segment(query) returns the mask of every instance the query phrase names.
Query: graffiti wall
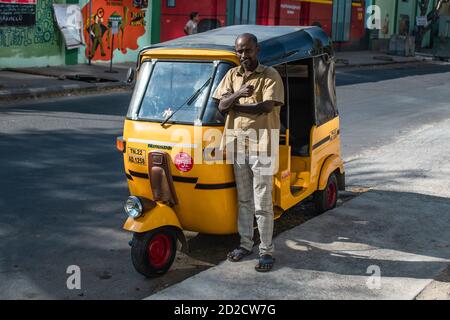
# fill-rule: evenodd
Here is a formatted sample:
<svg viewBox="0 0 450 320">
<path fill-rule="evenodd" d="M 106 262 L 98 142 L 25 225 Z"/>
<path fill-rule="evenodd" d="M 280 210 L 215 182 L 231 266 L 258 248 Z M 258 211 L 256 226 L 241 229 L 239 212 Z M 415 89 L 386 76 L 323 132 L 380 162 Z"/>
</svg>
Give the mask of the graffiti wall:
<svg viewBox="0 0 450 320">
<path fill-rule="evenodd" d="M 35 65 L 37 60 L 42 59 L 43 65 L 52 64 L 60 64 L 64 59 L 61 49 L 62 40 L 58 29 L 53 19 L 52 4 L 64 1 L 46 0 L 37 0 L 35 3 L 35 18 L 32 25 L 23 26 L 23 23 L 14 24 L 11 20 L 7 25 L 0 26 L 0 67 L 6 67 L 13 66 L 13 63 L 22 66 Z M 26 19 L 29 22 L 31 18 Z"/>
<path fill-rule="evenodd" d="M 84 20 L 84 31 L 86 46 L 84 53 L 84 59 L 90 58 L 94 61 L 110 61 L 112 52 L 114 56 L 114 61 L 132 61 L 136 58 L 138 49 L 144 45 L 150 43 L 149 29 L 150 29 L 149 5 L 148 0 L 94 0 L 82 4 L 82 12 Z"/>
</svg>

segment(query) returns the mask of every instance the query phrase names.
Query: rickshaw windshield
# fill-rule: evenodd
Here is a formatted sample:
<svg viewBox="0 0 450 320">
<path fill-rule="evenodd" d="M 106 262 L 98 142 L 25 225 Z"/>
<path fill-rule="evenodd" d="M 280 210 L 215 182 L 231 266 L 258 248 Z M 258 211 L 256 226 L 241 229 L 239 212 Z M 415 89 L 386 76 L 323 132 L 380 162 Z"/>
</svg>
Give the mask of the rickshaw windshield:
<svg viewBox="0 0 450 320">
<path fill-rule="evenodd" d="M 137 112 L 137 119 L 161 122 L 170 116 L 169 122 L 184 123 L 194 123 L 205 118 L 206 122 L 221 123 L 223 120 L 220 113 L 203 110 L 206 109 L 217 109 L 209 97 L 219 82 L 212 72 L 216 69 L 212 61 L 203 62 L 183 61 L 156 61 L 147 76 L 143 75 L 140 81 L 144 81 L 149 84 L 145 86 L 137 84 L 137 88 L 141 88 L 141 93 L 136 93 L 142 96 L 141 103 Z M 216 73 L 223 77 L 224 66 L 220 63 Z M 228 64 L 223 64 L 227 66 L 225 71 L 232 67 Z M 150 64 L 153 62 L 144 62 L 144 64 Z"/>
</svg>

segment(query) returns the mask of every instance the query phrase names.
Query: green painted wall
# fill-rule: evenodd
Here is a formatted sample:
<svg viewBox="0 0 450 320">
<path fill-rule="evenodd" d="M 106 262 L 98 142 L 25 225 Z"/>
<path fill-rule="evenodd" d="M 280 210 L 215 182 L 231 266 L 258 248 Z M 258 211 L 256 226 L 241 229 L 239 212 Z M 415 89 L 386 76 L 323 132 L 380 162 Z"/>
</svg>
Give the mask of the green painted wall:
<svg viewBox="0 0 450 320">
<path fill-rule="evenodd" d="M 379 39 L 390 39 L 391 35 L 393 35 L 395 31 L 396 21 L 396 4 L 397 0 L 376 0 L 373 4 L 380 6 L 381 12 L 381 29 L 379 32 Z"/>
<path fill-rule="evenodd" d="M 428 47 L 430 46 L 431 36 L 431 31 L 427 32 L 423 39 L 422 46 L 423 48 Z M 431 11 L 431 10 L 435 5 L 435 0 L 431 0 L 428 7 L 427 13 Z M 420 10 L 418 8 L 417 13 L 418 14 L 420 14 Z"/>
<path fill-rule="evenodd" d="M 72 50 L 66 50 L 63 38 L 54 20 L 52 5 L 54 3 L 78 3 L 82 8 L 89 0 L 37 0 L 36 9 L 36 25 L 28 27 L 12 27 L 10 26 L 0 27 L 0 69 L 9 67 L 13 68 L 18 67 L 39 67 L 83 63 L 88 63 L 84 47 Z M 140 48 L 159 42 L 160 18 L 161 0 L 149 0 L 145 19 L 146 23 L 146 33 L 138 39 L 138 43 L 139 49 L 135 50 L 127 50 L 126 55 L 117 50 L 114 55 L 114 63 L 125 62 L 135 62 Z M 104 60 L 97 63 L 106 63 Z"/>
<path fill-rule="evenodd" d="M 12 27 L 8 26 L 0 27 L 0 68 L 11 67 L 28 67 L 54 65 L 60 65 L 65 63 L 65 55 L 63 39 L 53 17 L 52 3 L 64 3 L 64 0 L 37 0 L 36 9 L 36 22 L 35 26 L 29 27 Z"/>
<path fill-rule="evenodd" d="M 160 27 L 161 7 L 161 0 L 152 0 L 151 11 L 151 44 L 159 43 L 160 41 Z"/>
</svg>

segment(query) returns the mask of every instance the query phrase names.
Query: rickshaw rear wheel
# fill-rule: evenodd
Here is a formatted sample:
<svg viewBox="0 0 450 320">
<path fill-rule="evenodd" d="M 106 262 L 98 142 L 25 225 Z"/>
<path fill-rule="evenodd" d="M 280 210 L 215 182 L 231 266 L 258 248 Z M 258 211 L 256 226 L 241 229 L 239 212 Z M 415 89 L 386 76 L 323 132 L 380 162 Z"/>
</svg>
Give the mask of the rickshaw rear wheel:
<svg viewBox="0 0 450 320">
<path fill-rule="evenodd" d="M 146 277 L 156 277 L 165 274 L 171 266 L 176 256 L 176 249 L 177 239 L 175 231 L 168 228 L 164 227 L 143 233 L 134 233 L 131 248 L 131 256 L 133 265 L 138 272 Z"/>
<path fill-rule="evenodd" d="M 338 196 L 338 181 L 335 173 L 332 173 L 329 177 L 325 189 L 316 191 L 314 195 L 314 200 L 315 208 L 317 213 L 322 213 L 328 210 L 330 210 L 336 207 Z"/>
</svg>

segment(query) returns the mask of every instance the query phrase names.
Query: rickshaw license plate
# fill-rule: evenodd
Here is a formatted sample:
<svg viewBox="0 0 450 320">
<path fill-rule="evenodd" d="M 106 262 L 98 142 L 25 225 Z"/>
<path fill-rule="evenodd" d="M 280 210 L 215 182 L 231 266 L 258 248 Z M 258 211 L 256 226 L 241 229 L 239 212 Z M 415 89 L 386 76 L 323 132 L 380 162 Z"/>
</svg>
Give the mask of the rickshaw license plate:
<svg viewBox="0 0 450 320">
<path fill-rule="evenodd" d="M 129 147 L 128 148 L 128 159 L 129 163 L 146 166 L 146 151 L 147 150 Z"/>
</svg>

